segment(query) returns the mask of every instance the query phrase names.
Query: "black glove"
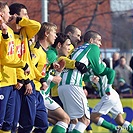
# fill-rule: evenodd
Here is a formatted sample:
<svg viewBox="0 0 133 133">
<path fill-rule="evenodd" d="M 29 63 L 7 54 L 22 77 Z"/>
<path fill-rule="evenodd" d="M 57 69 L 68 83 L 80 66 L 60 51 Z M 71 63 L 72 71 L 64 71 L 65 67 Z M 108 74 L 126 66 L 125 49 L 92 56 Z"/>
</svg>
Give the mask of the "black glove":
<svg viewBox="0 0 133 133">
<path fill-rule="evenodd" d="M 88 70 L 85 64 L 77 61 L 75 62 L 75 66 L 78 70 L 79 72 L 80 70 L 81 74 L 83 74 L 87 72 Z"/>
</svg>

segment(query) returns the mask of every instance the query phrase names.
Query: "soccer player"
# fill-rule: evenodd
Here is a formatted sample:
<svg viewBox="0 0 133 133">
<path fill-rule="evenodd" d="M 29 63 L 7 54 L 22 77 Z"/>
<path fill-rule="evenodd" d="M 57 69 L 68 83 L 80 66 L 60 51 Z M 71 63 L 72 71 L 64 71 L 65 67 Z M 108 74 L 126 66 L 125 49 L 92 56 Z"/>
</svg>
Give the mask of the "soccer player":
<svg viewBox="0 0 133 133">
<path fill-rule="evenodd" d="M 89 113 L 87 105 L 87 103 L 82 87 L 82 79 L 83 81 L 82 75 L 79 71 L 75 69 L 75 70 L 68 69 L 62 72 L 62 82 L 60 83 L 58 93 L 59 91 L 59 96 L 61 99 L 62 100 L 65 111 L 69 114 L 70 118 L 73 119 L 78 118 L 79 120 L 72 132 L 83 132 L 88 124 L 89 124 Z M 94 44 L 89 44 L 89 43 L 85 41 L 85 43 L 81 46 L 75 49 L 71 56 L 73 60 L 75 60 L 84 63 L 88 67 L 88 71 L 90 72 L 92 71 L 97 75 L 101 74 L 102 75 L 108 75 L 106 76 L 110 79 L 112 76 L 109 69 L 104 66 L 100 59 L 100 51 L 98 47 Z M 108 87 L 107 85 L 106 92 L 107 94 L 110 93 L 110 88 L 109 90 L 111 80 L 108 81 Z M 87 118 L 86 116 L 88 116 L 88 120 Z M 86 39 L 88 38 L 83 38 Z M 85 115 L 85 119 L 84 117 Z M 77 111 L 74 111 L 75 110 Z"/>
<path fill-rule="evenodd" d="M 73 25 L 68 25 L 65 29 L 65 34 L 68 35 L 71 41 L 70 50 L 69 54 L 66 56 L 69 56 L 72 52 L 73 51 L 75 46 L 77 46 L 78 42 L 82 39 L 80 38 L 81 36 L 81 31 L 77 26 Z M 63 107 L 61 100 L 60 100 L 58 95 L 57 86 L 55 86 L 55 87 L 51 89 L 51 94 L 53 99 L 62 107 Z M 71 61 L 72 60 L 67 60 L 68 62 L 66 64 L 66 68 L 68 64 L 68 67 L 70 67 L 74 69 L 75 67 L 75 62 Z M 66 57 L 65 60 L 67 59 Z M 70 65 L 71 63 L 71 67 Z"/>
<path fill-rule="evenodd" d="M 57 75 L 58 76 L 54 75 L 52 77 L 51 73 L 54 71 L 51 72 L 51 69 L 46 75 L 46 70 L 51 63 L 49 62 L 50 60 L 44 62 L 44 59 L 47 60 L 46 54 L 49 46 L 54 43 L 54 41 L 59 38 L 56 35 L 56 31 L 57 27 L 53 23 L 43 22 L 40 31 L 38 32 L 37 37 L 38 40 L 35 45 L 33 45 L 31 50 L 34 57 L 33 62 L 34 60 L 34 64 L 45 77 L 46 81 L 48 84 L 49 85 L 46 91 L 41 92 L 44 98 L 44 103 L 48 111 L 48 118 L 51 123 L 55 124 L 55 125 L 52 130 L 52 132 L 59 132 L 57 133 L 63 132 L 65 133 L 69 123 L 69 117 L 64 111 L 55 101 L 50 98 L 49 93 L 50 95 L 50 90 L 51 86 L 50 85 L 51 81 L 56 84 L 57 84 L 61 81 L 61 77 Z M 66 44 L 67 43 L 70 44 L 70 40 L 64 36 L 65 41 L 67 40 Z M 36 82 L 35 80 L 35 85 L 37 85 Z M 52 58 L 53 59 L 54 59 L 53 55 Z M 50 54 L 52 54 L 51 52 Z M 52 63 L 54 63 L 53 61 Z"/>
<path fill-rule="evenodd" d="M 9 12 L 9 8 L 6 2 L 0 2 L 0 28 L 1 26 L 0 33 L 1 33 L 0 36 L 0 132 L 3 133 L 10 133 L 12 128 L 12 123 L 14 116 L 15 98 L 16 90 L 14 90 L 13 86 L 17 84 L 16 68 L 19 68 L 22 70 L 23 74 L 29 74 L 30 71 L 27 63 L 23 61 L 18 58 L 15 52 L 16 47 L 14 43 L 14 34 L 11 28 L 8 27 L 6 23 L 8 22 L 11 16 L 10 16 Z M 21 69 L 22 67 L 23 69 Z"/>
<path fill-rule="evenodd" d="M 45 81 L 43 77 L 33 64 L 31 58 L 31 54 L 28 41 L 33 37 L 34 37 L 39 30 L 41 26 L 39 22 L 29 19 L 27 11 L 27 8 L 22 4 L 18 3 L 14 3 L 9 6 L 10 9 L 10 13 L 13 17 L 12 21 L 10 21 L 10 25 L 14 32 L 15 36 L 15 43 L 17 46 L 17 51 L 18 57 L 27 62 L 29 66 L 31 71 L 29 75 L 24 75 L 20 69 L 17 69 L 17 76 L 18 82 L 16 86 L 14 87 L 18 90 L 17 93 L 16 97 L 15 114 L 14 121 L 13 123 L 14 127 L 11 132 L 15 132 L 18 121 L 19 119 L 19 124 L 18 133 L 22 133 L 26 132 L 28 133 L 32 131 L 33 126 L 40 127 L 40 131 L 41 132 L 46 132 L 48 125 L 45 107 L 43 103 L 43 98 L 39 96 L 35 89 L 35 85 L 34 85 L 33 81 L 35 78 L 39 81 L 40 81 L 42 85 L 41 89 L 46 89 L 47 86 Z M 35 131 L 38 132 L 39 132 L 39 131 Z"/>
<path fill-rule="evenodd" d="M 120 128 L 118 128 L 114 125 L 108 122 L 101 117 L 101 115 L 105 115 L 109 112 L 111 113 L 117 124 L 121 126 L 125 129 L 126 129 L 130 132 L 133 132 L 133 126 L 129 122 L 124 120 L 122 116 L 123 112 L 123 108 L 118 94 L 112 87 L 112 84 L 114 80 L 115 75 L 115 71 L 112 69 L 108 68 L 108 72 L 111 73 L 112 76 L 103 76 L 104 74 L 97 75 L 99 78 L 99 80 L 96 84 L 99 90 L 99 94 L 101 98 L 101 100 L 93 109 L 91 115 L 91 121 L 95 123 L 100 126 L 104 127 L 110 130 L 114 133 L 120 132 Z M 102 38 L 101 36 L 98 32 L 94 31 L 87 31 L 85 35 L 84 36 L 84 42 L 92 43 L 98 46 L 99 48 L 102 44 L 101 42 Z M 92 70 L 91 76 L 93 77 L 95 74 Z M 108 89 L 110 90 L 107 90 Z"/>
</svg>

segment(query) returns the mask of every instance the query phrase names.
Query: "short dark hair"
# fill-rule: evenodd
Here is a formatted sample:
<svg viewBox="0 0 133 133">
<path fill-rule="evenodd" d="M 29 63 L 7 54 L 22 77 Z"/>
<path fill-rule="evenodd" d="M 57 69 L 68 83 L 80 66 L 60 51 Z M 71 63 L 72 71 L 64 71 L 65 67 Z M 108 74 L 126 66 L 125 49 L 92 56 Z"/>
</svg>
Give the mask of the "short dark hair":
<svg viewBox="0 0 133 133">
<path fill-rule="evenodd" d="M 91 30 L 87 31 L 86 30 L 86 34 L 85 32 L 83 39 L 84 39 L 84 42 L 89 42 L 91 38 L 94 39 L 98 36 L 96 35 L 100 35 L 98 32 Z"/>
<path fill-rule="evenodd" d="M 8 6 L 7 2 L 0 2 L 0 11 L 4 11 L 3 10 L 7 4 L 7 6 Z"/>
<path fill-rule="evenodd" d="M 126 59 L 125 56 L 121 56 L 120 59 L 124 59 L 122 58 Z"/>
<path fill-rule="evenodd" d="M 57 38 L 55 40 L 54 45 L 53 43 L 52 47 L 56 48 L 57 44 L 60 42 L 62 46 L 64 42 L 68 39 L 70 39 L 68 35 L 63 33 L 57 33 Z"/>
<path fill-rule="evenodd" d="M 78 29 L 78 27 L 74 25 L 68 25 L 65 29 L 65 34 L 68 34 L 70 31 L 73 35 L 74 34 L 76 29 Z"/>
<path fill-rule="evenodd" d="M 14 3 L 9 6 L 11 16 L 12 15 L 16 14 L 19 15 L 20 15 L 21 9 L 26 9 L 27 10 L 26 6 L 20 3 Z"/>
</svg>

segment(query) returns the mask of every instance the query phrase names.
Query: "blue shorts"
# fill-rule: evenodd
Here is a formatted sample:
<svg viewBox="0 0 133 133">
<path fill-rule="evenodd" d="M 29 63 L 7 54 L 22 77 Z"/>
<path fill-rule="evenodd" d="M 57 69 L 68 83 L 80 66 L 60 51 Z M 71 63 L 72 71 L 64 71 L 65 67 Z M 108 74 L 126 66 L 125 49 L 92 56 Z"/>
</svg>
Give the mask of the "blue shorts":
<svg viewBox="0 0 133 133">
<path fill-rule="evenodd" d="M 34 125 L 34 123 L 36 112 L 36 95 L 35 86 L 33 82 L 33 81 L 30 82 L 32 86 L 32 94 L 28 95 L 24 95 L 26 89 L 24 84 L 23 87 L 20 89 L 19 94 L 20 92 L 21 102 L 21 107 L 20 111 L 19 124 L 18 133 L 30 133 Z"/>
<path fill-rule="evenodd" d="M 4 87 L 0 87 L 0 129 L 6 131 L 8 131 L 12 129 L 12 125 L 14 117 L 15 102 L 15 98 L 16 90 L 12 88 L 14 87 L 12 86 L 8 86 Z"/>
<path fill-rule="evenodd" d="M 48 128 L 48 124 L 49 126 L 48 122 L 48 118 L 47 113 L 45 107 L 43 98 L 39 91 L 36 91 L 36 96 L 37 100 L 36 105 L 36 114 L 34 126 L 38 128 L 35 128 L 34 133 L 46 133 L 46 132 Z"/>
</svg>

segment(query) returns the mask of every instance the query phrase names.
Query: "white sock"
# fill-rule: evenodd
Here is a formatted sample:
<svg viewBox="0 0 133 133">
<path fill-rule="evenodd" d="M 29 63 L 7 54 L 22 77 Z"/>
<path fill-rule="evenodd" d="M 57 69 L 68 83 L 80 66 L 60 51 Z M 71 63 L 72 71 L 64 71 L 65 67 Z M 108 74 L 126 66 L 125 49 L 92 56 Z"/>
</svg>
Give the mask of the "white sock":
<svg viewBox="0 0 133 133">
<path fill-rule="evenodd" d="M 126 120 L 122 126 L 123 127 L 127 129 L 128 129 L 128 127 L 130 124 L 131 123 L 127 121 Z"/>
<path fill-rule="evenodd" d="M 70 132 L 75 128 L 76 124 L 70 124 L 69 127 L 68 131 Z"/>
<path fill-rule="evenodd" d="M 64 122 L 60 121 L 59 121 L 55 124 L 65 129 L 65 132 L 68 127 L 68 124 Z"/>
<path fill-rule="evenodd" d="M 100 127 L 103 122 L 105 120 L 101 117 L 100 117 L 97 123 L 98 127 L 99 125 Z"/>
<path fill-rule="evenodd" d="M 74 129 L 75 129 L 80 132 L 83 133 L 85 130 L 87 126 L 83 123 L 82 122 L 78 122 L 75 127 Z"/>
</svg>

